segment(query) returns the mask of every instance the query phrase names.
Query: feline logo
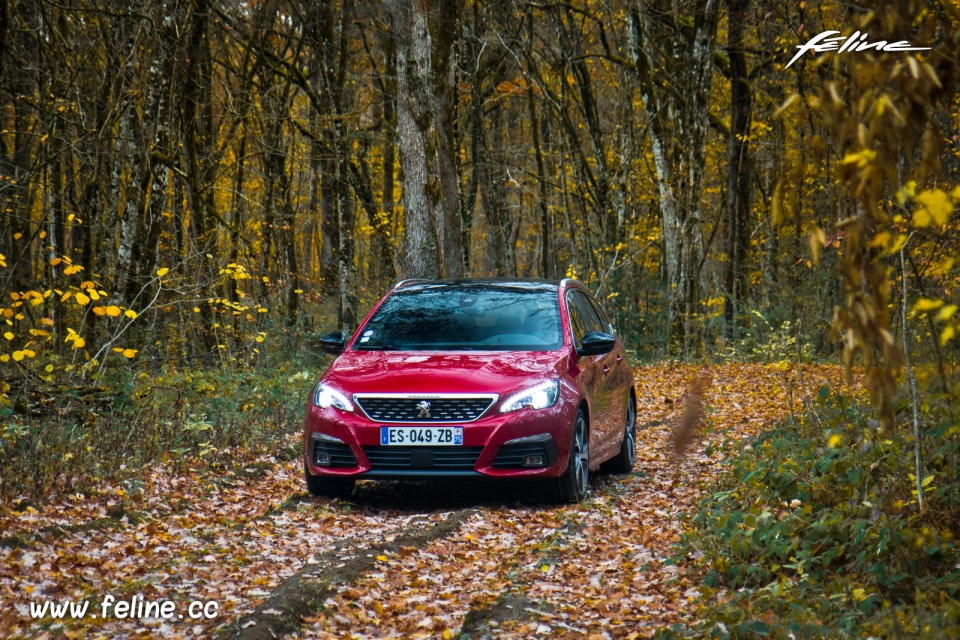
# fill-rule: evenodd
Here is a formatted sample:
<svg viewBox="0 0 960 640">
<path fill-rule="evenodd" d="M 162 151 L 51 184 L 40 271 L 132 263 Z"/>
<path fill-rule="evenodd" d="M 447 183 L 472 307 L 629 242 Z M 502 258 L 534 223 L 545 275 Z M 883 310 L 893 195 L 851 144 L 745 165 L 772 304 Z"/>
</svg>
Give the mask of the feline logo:
<svg viewBox="0 0 960 640">
<path fill-rule="evenodd" d="M 861 51 L 872 49 L 879 51 L 913 51 L 928 50 L 932 47 L 914 47 L 907 41 L 903 40 L 894 42 L 880 41 L 870 43 L 868 34 L 855 31 L 850 37 L 835 35 L 841 32 L 834 30 L 827 30 L 816 35 L 804 44 L 796 46 L 800 50 L 784 68 L 788 68 L 798 59 L 808 51 L 820 53 L 836 50 L 838 54 L 846 52 Z"/>
</svg>

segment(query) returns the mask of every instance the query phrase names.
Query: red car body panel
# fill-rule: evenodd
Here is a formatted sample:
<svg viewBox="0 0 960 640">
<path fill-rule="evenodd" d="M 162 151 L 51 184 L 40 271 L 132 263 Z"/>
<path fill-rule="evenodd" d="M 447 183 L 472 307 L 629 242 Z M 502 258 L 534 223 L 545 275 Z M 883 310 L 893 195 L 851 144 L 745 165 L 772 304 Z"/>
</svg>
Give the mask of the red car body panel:
<svg viewBox="0 0 960 640">
<path fill-rule="evenodd" d="M 562 347 L 552 351 L 385 351 L 354 349 L 366 324 L 390 294 L 386 296 L 370 311 L 343 351 L 318 382 L 337 389 L 354 402 L 354 411 L 320 407 L 313 403 L 313 391 L 307 399 L 304 440 L 306 467 L 308 474 L 345 477 L 429 477 L 451 475 L 502 477 L 558 477 L 568 466 L 572 426 L 579 408 L 584 406 L 590 427 L 590 468 L 595 468 L 619 451 L 632 383 L 632 373 L 619 337 L 611 353 L 593 356 L 579 356 L 575 348 L 565 293 L 572 288 L 586 289 L 574 281 L 565 280 L 557 286 L 563 341 Z M 380 394 L 497 394 L 497 400 L 476 420 L 457 424 L 463 427 L 463 447 L 483 447 L 472 470 L 449 473 L 432 470 L 388 472 L 374 470 L 364 448 L 379 448 L 381 427 L 401 424 L 373 421 L 356 403 L 354 394 Z M 547 466 L 535 468 L 500 468 L 493 466 L 499 449 L 509 441 L 548 433 L 556 447 L 556 459 Z M 559 397 L 552 406 L 540 409 L 525 408 L 501 414 L 500 407 L 506 399 L 536 384 L 551 380 L 559 380 Z M 315 465 L 310 453 L 315 433 L 338 439 L 348 446 L 357 466 L 336 468 Z"/>
</svg>

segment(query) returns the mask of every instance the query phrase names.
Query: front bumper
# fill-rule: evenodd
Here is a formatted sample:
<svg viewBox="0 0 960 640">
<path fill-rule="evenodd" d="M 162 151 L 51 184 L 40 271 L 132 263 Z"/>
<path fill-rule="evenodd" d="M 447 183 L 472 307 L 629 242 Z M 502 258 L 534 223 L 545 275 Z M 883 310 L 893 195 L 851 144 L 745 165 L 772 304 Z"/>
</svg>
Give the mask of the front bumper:
<svg viewBox="0 0 960 640">
<path fill-rule="evenodd" d="M 333 408 L 321 409 L 310 402 L 307 409 L 304 443 L 308 470 L 310 474 L 361 478 L 402 479 L 460 477 L 556 477 L 563 473 L 568 463 L 571 428 L 576 414 L 576 399 L 566 399 L 562 390 L 561 396 L 552 407 L 536 410 L 527 408 L 507 413 L 497 413 L 495 407 L 477 421 L 462 424 L 463 446 L 381 446 L 380 429 L 385 426 L 417 426 L 409 423 L 383 423 L 370 420 L 360 412 L 347 412 Z"/>
</svg>

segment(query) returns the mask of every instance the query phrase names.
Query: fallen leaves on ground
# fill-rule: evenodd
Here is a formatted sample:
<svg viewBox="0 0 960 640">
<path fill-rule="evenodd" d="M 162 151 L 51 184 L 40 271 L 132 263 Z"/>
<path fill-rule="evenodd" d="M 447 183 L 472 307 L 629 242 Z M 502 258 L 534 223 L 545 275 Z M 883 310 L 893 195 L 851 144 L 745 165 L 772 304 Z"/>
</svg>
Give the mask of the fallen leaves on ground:
<svg viewBox="0 0 960 640">
<path fill-rule="evenodd" d="M 457 637 L 469 611 L 481 611 L 514 594 L 524 611 L 488 619 L 485 634 L 500 637 L 645 637 L 664 626 L 683 621 L 698 595 L 696 577 L 669 559 L 683 526 L 680 514 L 693 509 L 724 467 L 724 453 L 744 447 L 760 428 L 796 409 L 826 381 L 840 386 L 840 367 L 776 365 L 664 366 L 637 368 L 638 458 L 633 475 L 594 475 L 592 495 L 582 504 L 558 507 L 542 504 L 543 496 L 524 483 L 361 483 L 352 503 L 313 499 L 304 494 L 299 458 L 285 463 L 267 456 L 226 473 L 176 472 L 162 466 L 147 472 L 144 483 L 101 488 L 92 495 L 63 496 L 42 507 L 6 506 L 0 514 L 0 624 L 0 636 L 204 637 L 252 610 L 301 567 L 349 536 L 360 546 L 401 534 L 413 521 L 441 521 L 456 508 L 477 507 L 479 512 L 452 534 L 421 548 L 406 547 L 376 558 L 375 569 L 342 586 L 303 625 L 297 636 L 313 638 L 374 637 Z M 30 620 L 30 602 L 87 598 L 94 614 L 107 593 L 123 599 L 138 594 L 149 600 L 171 600 L 183 611 L 190 601 L 217 601 L 219 609 L 216 619 L 136 620 L 93 617 L 59 622 Z M 702 387 L 705 429 L 684 458 L 673 453 L 670 430 L 683 412 L 683 393 L 701 378 L 712 382 Z"/>
</svg>

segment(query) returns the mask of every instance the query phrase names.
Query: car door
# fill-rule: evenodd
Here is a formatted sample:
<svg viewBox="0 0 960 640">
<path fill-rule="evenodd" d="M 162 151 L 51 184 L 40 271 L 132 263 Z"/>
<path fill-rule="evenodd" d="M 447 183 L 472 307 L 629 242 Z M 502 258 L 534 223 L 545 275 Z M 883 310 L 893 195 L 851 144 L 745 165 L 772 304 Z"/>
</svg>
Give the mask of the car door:
<svg viewBox="0 0 960 640">
<path fill-rule="evenodd" d="M 612 448 L 619 446 L 621 434 L 626 421 L 626 413 L 630 387 L 632 383 L 632 373 L 626 359 L 626 354 L 622 342 L 617 339 L 617 344 L 605 359 L 602 371 L 604 376 L 604 392 L 612 405 L 608 416 L 610 421 L 609 428 L 610 438 L 606 443 Z M 606 314 L 595 298 L 589 297 L 590 302 L 605 332 L 615 336 L 615 331 Z"/>
<path fill-rule="evenodd" d="M 609 374 L 615 358 L 612 353 L 591 356 L 581 356 L 578 362 L 581 372 L 581 383 L 589 399 L 590 413 L 590 439 L 591 461 L 598 459 L 610 448 L 611 438 L 616 436 L 610 433 L 613 418 L 610 414 L 614 409 L 609 381 Z M 574 337 L 574 343 L 577 348 L 581 347 L 583 335 L 595 331 L 605 333 L 609 332 L 609 327 L 604 327 L 589 298 L 583 291 L 571 290 L 567 295 L 567 305 L 569 310 Z"/>
</svg>

